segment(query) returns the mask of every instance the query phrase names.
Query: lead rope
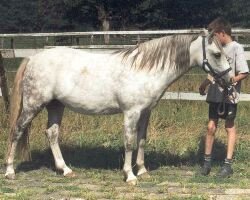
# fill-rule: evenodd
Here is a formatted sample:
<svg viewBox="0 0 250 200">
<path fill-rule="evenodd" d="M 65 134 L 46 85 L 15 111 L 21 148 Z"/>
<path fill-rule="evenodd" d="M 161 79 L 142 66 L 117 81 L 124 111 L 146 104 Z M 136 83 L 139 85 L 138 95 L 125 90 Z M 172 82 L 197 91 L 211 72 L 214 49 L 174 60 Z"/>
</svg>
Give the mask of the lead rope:
<svg viewBox="0 0 250 200">
<path fill-rule="evenodd" d="M 223 92 L 223 101 L 219 103 L 219 105 L 217 109 L 217 111 L 218 115 L 223 116 L 225 114 L 225 110 L 226 98 L 228 94 L 228 90 L 226 87 Z"/>
<path fill-rule="evenodd" d="M 223 95 L 223 101 L 219 103 L 219 105 L 217 109 L 217 111 L 218 115 L 223 116 L 225 113 L 225 108 L 226 100 L 228 99 L 232 101 L 236 101 L 235 100 L 237 97 L 237 92 L 234 85 L 232 85 L 229 87 L 224 88 Z M 232 90 L 231 95 L 229 93 L 230 90 Z"/>
</svg>

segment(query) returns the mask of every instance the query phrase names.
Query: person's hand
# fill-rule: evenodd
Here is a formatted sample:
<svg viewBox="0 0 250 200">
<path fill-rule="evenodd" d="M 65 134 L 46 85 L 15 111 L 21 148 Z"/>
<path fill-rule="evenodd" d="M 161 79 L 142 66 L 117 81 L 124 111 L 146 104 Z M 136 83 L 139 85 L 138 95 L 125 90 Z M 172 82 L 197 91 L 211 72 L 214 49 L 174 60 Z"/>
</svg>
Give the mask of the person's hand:
<svg viewBox="0 0 250 200">
<path fill-rule="evenodd" d="M 200 95 L 204 95 L 202 96 L 206 95 L 205 90 L 206 90 L 206 86 L 208 85 L 204 84 L 204 82 L 200 85 L 199 90 Z"/>
<path fill-rule="evenodd" d="M 237 85 L 237 78 L 236 77 L 233 77 L 230 79 L 231 85 Z"/>
<path fill-rule="evenodd" d="M 211 81 L 209 79 L 205 79 L 207 80 L 204 80 L 202 84 L 200 85 L 199 90 L 200 95 L 204 95 L 202 96 L 206 95 L 206 91 L 205 93 L 206 88 L 210 83 L 211 85 Z"/>
</svg>

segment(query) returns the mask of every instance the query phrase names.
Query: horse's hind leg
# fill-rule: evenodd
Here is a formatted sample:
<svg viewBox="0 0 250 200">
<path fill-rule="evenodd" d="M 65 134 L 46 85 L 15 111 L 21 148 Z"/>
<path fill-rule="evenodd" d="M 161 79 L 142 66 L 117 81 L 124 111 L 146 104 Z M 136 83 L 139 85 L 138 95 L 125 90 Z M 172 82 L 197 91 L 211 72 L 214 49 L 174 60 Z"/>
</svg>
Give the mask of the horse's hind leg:
<svg viewBox="0 0 250 200">
<path fill-rule="evenodd" d="M 22 111 L 19 117 L 15 126 L 13 136 L 10 140 L 9 149 L 7 155 L 7 167 L 5 175 L 6 178 L 10 179 L 14 179 L 15 177 L 15 173 L 13 164 L 16 150 L 18 143 L 21 137 L 24 137 L 23 133 L 27 130 L 32 120 L 40 110 L 40 108 L 35 109 L 33 108 L 34 109 L 24 110 Z M 28 132 L 25 133 L 28 134 Z M 27 134 L 26 137 L 28 137 Z"/>
<path fill-rule="evenodd" d="M 137 150 L 138 150 L 137 154 L 137 158 L 136 162 L 138 169 L 137 176 L 145 176 L 146 173 L 149 178 L 149 176 L 147 173 L 147 171 L 144 164 L 144 148 L 146 140 L 147 134 L 147 129 L 149 121 L 151 111 L 144 111 L 141 115 L 139 120 L 138 127 L 137 145 Z"/>
<path fill-rule="evenodd" d="M 64 105 L 58 101 L 57 100 L 53 100 L 46 106 L 48 113 L 48 126 L 46 132 L 47 137 L 49 141 L 53 156 L 54 156 L 55 164 L 56 168 L 59 170 L 63 171 L 64 176 L 73 176 L 72 170 L 66 165 L 64 160 L 58 143 L 59 129 L 61 122 L 63 114 L 64 109 Z"/>
</svg>

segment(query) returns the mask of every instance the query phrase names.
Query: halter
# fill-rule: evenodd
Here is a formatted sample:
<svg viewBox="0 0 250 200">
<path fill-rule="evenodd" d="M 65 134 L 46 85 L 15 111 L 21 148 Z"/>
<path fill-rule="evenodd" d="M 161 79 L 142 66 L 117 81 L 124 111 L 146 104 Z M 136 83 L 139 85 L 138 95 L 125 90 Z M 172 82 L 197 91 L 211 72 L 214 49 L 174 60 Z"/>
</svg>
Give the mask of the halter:
<svg viewBox="0 0 250 200">
<path fill-rule="evenodd" d="M 225 82 L 221 77 L 232 70 L 232 68 L 230 67 L 227 69 L 223 71 L 218 73 L 214 71 L 214 70 L 210 64 L 209 63 L 207 57 L 206 59 L 205 41 L 206 36 L 203 36 L 202 38 L 202 42 L 203 58 L 203 62 L 202 67 L 205 72 L 210 74 L 215 80 L 218 84 L 224 88 L 223 103 L 222 101 L 218 107 L 217 112 L 219 116 L 221 116 L 225 114 L 225 110 L 226 96 L 228 96 L 229 90 L 234 89 L 232 90 L 236 91 L 234 86 L 233 85 L 229 85 L 225 84 Z M 209 70 L 206 69 L 206 65 L 207 67 Z"/>
<path fill-rule="evenodd" d="M 207 58 L 206 57 L 205 42 L 205 40 L 206 36 L 202 36 L 202 42 L 203 58 L 203 62 L 202 67 L 205 72 L 208 73 L 216 79 L 216 80 L 219 79 L 227 73 L 233 69 L 230 67 L 227 69 L 223 71 L 218 73 L 214 71 L 214 70 L 210 64 L 209 63 Z M 206 65 L 207 66 L 209 70 L 206 69 Z"/>
</svg>

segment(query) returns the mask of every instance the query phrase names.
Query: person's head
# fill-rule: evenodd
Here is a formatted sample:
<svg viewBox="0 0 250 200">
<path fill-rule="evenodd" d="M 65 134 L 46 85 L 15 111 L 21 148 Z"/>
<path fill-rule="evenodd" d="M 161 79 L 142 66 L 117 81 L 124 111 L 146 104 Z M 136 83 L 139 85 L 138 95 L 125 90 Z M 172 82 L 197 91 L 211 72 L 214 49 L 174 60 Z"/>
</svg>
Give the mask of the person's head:
<svg viewBox="0 0 250 200">
<path fill-rule="evenodd" d="M 224 45 L 231 41 L 232 40 L 231 35 L 231 25 L 227 20 L 222 17 L 219 17 L 214 20 L 208 25 L 208 30 L 209 32 L 213 32 L 217 37 L 223 45 Z"/>
</svg>

